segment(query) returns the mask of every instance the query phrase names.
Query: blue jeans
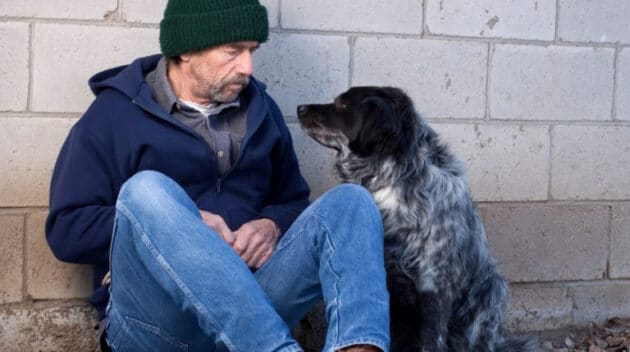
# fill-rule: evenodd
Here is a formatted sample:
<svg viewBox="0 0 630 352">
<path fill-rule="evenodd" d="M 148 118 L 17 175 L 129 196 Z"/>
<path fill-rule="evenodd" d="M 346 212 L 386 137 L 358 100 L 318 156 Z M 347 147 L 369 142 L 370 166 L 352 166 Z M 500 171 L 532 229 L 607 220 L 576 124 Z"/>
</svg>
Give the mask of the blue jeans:
<svg viewBox="0 0 630 352">
<path fill-rule="evenodd" d="M 233 351 L 254 352 L 303 350 L 291 336 L 291 330 L 314 304 L 323 297 L 329 324 L 325 351 L 333 351 L 356 344 L 369 344 L 389 351 L 389 303 L 383 257 L 383 235 L 380 215 L 369 193 L 362 188 L 352 185 L 338 186 L 324 195 L 305 210 L 280 240 L 275 253 L 261 268 L 253 273 L 231 247 L 202 221 L 198 209 L 182 188 L 172 180 L 158 172 L 144 171 L 129 179 L 119 194 L 114 232 L 110 254 L 112 278 L 108 311 L 108 342 L 113 351 Z"/>
</svg>

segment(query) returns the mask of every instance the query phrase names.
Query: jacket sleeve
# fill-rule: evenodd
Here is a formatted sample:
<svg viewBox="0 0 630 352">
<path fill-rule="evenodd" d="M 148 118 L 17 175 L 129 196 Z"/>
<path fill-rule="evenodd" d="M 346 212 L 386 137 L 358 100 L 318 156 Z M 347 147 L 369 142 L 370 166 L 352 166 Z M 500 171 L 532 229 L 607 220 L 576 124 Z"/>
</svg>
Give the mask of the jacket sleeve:
<svg viewBox="0 0 630 352">
<path fill-rule="evenodd" d="M 309 204 L 309 198 L 310 190 L 307 183 L 304 179 L 300 172 L 298 161 L 293 146 L 291 136 L 278 107 L 270 100 L 270 108 L 282 136 L 280 144 L 273 156 L 274 167 L 271 186 L 267 205 L 262 211 L 261 217 L 270 218 L 277 224 L 283 234 L 284 234 L 299 215 Z"/>
<path fill-rule="evenodd" d="M 111 138 L 111 129 L 106 126 L 108 108 L 97 98 L 90 108 L 71 130 L 59 154 L 52 177 L 50 192 L 50 209 L 46 224 L 46 238 L 55 256 L 62 261 L 89 264 L 104 264 L 108 262 L 110 244 L 114 221 L 116 196 L 118 189 L 113 147 L 114 142 Z"/>
</svg>

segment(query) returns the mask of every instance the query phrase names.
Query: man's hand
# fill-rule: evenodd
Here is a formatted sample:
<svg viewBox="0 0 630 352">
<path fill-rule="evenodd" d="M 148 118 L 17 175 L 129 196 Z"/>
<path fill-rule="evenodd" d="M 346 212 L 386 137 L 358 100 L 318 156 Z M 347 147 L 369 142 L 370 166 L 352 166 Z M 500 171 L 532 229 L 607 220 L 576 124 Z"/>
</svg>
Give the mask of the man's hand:
<svg viewBox="0 0 630 352">
<path fill-rule="evenodd" d="M 250 268 L 260 268 L 271 256 L 276 247 L 281 233 L 275 222 L 269 219 L 264 218 L 251 221 L 244 224 L 237 230 L 234 233 L 236 240 L 232 246 Z"/>
<path fill-rule="evenodd" d="M 203 222 L 211 228 L 218 234 L 232 247 L 233 247 L 236 239 L 235 235 L 229 228 L 222 217 L 220 216 L 206 211 L 200 210 L 200 212 Z"/>
</svg>

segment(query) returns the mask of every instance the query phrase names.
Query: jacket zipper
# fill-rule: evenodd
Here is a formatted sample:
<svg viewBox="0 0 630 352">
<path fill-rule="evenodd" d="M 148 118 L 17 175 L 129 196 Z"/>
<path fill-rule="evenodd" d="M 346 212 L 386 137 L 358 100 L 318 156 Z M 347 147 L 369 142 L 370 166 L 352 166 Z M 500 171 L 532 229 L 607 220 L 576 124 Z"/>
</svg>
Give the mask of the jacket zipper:
<svg viewBox="0 0 630 352">
<path fill-rule="evenodd" d="M 214 162 L 216 162 L 213 149 L 209 146 L 201 136 L 188 127 L 178 123 L 171 119 L 162 115 L 161 113 L 153 111 L 135 99 L 132 99 L 132 103 L 138 106 L 145 111 L 152 115 L 159 117 L 175 126 L 180 129 L 191 135 L 195 138 L 203 142 L 203 143 L 210 151 L 210 155 Z M 221 193 L 221 187 L 222 177 L 219 177 L 216 168 L 214 172 L 217 177 L 217 182 L 216 187 L 217 193 Z M 224 174 L 223 178 L 226 176 Z M 171 115 L 165 115 L 170 116 Z"/>
<path fill-rule="evenodd" d="M 241 152 L 238 158 L 234 164 L 227 171 L 222 177 L 217 177 L 216 189 L 217 193 L 221 193 L 222 189 L 222 180 L 227 177 L 242 159 L 242 155 L 246 145 L 254 131 L 258 129 L 258 125 L 251 131 L 247 131 L 243 139 L 241 146 Z M 155 112 L 145 106 L 136 100 L 137 99 L 131 98 L 132 103 L 140 107 L 140 108 L 153 115 L 158 116 L 178 127 L 192 134 L 196 138 L 201 140 L 207 145 L 201 136 L 191 131 L 190 129 L 173 122 L 172 122 L 170 118 L 166 118 L 162 117 L 160 113 Z M 214 158 L 214 151 L 209 146 L 207 147 L 211 150 L 211 154 Z M 217 173 L 215 169 L 215 175 Z"/>
</svg>

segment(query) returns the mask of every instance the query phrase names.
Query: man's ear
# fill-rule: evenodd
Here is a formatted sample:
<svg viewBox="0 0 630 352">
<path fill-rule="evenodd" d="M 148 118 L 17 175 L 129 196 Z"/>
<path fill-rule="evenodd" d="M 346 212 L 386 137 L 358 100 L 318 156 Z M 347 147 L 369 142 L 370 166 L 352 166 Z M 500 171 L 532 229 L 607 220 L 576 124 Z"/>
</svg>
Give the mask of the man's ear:
<svg viewBox="0 0 630 352">
<path fill-rule="evenodd" d="M 183 53 L 179 55 L 180 60 L 183 62 L 189 62 L 191 59 L 192 53 Z"/>
</svg>

